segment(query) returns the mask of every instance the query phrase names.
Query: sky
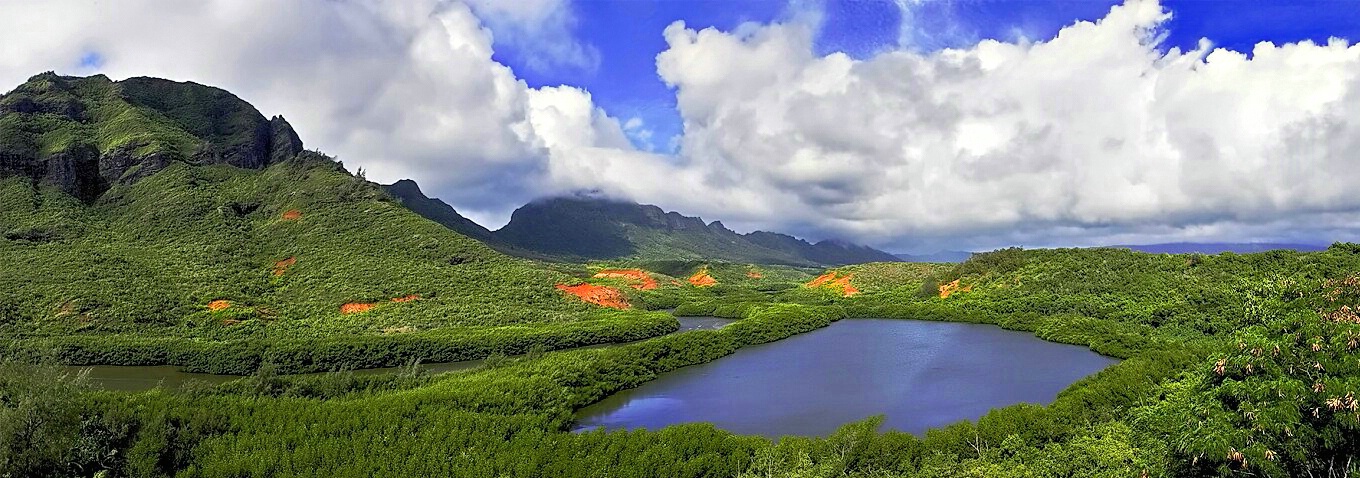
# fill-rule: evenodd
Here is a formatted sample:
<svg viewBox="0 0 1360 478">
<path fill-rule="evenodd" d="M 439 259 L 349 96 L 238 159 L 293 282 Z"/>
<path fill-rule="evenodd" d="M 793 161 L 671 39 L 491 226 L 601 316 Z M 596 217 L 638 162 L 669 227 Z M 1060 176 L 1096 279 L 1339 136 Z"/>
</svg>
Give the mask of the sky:
<svg viewBox="0 0 1360 478">
<path fill-rule="evenodd" d="M 495 229 L 515 208 L 536 197 L 587 193 L 648 203 L 722 222 L 737 231 L 774 230 L 814 240 L 839 238 L 898 252 L 1192 241 L 1325 243 L 1360 239 L 1360 115 L 1360 10 L 1353 1 L 1127 1 L 915 0 L 417 0 L 393 3 L 375 0 L 4 0 L 0 2 L 0 85 L 17 85 L 36 73 L 51 70 L 70 75 L 155 76 L 222 87 L 251 102 L 265 114 L 287 116 L 307 144 L 384 183 L 409 177 L 471 218 Z"/>
</svg>

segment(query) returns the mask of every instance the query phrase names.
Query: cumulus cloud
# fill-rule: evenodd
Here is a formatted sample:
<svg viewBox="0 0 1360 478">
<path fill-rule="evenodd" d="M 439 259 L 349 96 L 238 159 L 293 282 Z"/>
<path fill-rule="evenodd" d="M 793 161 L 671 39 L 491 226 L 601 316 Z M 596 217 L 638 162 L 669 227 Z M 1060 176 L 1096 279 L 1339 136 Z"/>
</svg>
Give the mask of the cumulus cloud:
<svg viewBox="0 0 1360 478">
<path fill-rule="evenodd" d="M 1161 29 L 1171 14 L 1152 0 L 1129 0 L 1096 22 L 1075 22 L 1047 41 L 1014 43 L 986 41 L 964 48 L 925 52 L 906 47 L 864 59 L 815 54 L 816 19 L 741 26 L 734 31 L 696 30 L 677 22 L 662 32 L 668 47 L 657 56 L 657 72 L 674 90 L 684 129 L 675 156 L 636 150 L 628 139 L 647 134 L 645 124 L 613 118 L 595 104 L 589 92 L 570 86 L 530 88 L 491 56 L 497 40 L 516 35 L 513 25 L 563 24 L 564 1 L 502 2 L 381 2 L 376 0 L 42 1 L 18 0 L 0 3 L 0 84 L 15 85 L 38 71 L 159 76 L 221 86 L 256 104 L 264 113 L 287 115 L 308 144 L 366 169 L 378 181 L 413 178 L 475 219 L 495 227 L 515 207 L 536 196 L 588 189 L 722 220 L 729 225 L 866 241 L 889 248 L 986 248 L 1013 244 L 1046 245 L 1144 242 L 1150 240 L 1311 240 L 1355 237 L 1360 197 L 1351 191 L 1360 163 L 1360 47 L 1343 42 L 1258 45 L 1248 53 L 1213 48 L 1207 41 L 1190 51 L 1160 49 Z"/>
<path fill-rule="evenodd" d="M 1206 41 L 1193 51 L 1159 50 L 1160 30 L 1171 14 L 1154 1 L 1133 0 L 1113 8 L 1101 21 L 1073 23 L 1049 41 L 1017 44 L 986 40 L 969 48 L 920 53 L 904 49 L 858 61 L 841 54 L 813 55 L 814 30 L 799 23 L 776 24 L 738 34 L 674 24 L 664 32 L 669 48 L 658 57 L 658 72 L 675 89 L 686 129 L 681 153 L 717 187 L 766 188 L 785 219 L 864 239 L 986 237 L 979 245 L 1021 235 L 1041 243 L 1069 228 L 1114 236 L 1113 231 L 1169 227 L 1184 233 L 1213 224 L 1263 224 L 1303 216 L 1314 218 L 1360 210 L 1360 196 L 1347 191 L 1360 169 L 1360 122 L 1351 114 L 1360 104 L 1360 48 L 1338 39 L 1325 44 L 1260 44 L 1249 54 L 1214 48 Z"/>
</svg>

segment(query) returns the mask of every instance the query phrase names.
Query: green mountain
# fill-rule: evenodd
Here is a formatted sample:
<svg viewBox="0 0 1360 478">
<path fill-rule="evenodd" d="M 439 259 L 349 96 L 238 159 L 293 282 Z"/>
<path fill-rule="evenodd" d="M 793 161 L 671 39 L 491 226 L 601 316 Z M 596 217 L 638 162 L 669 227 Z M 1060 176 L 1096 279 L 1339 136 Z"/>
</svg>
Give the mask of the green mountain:
<svg viewBox="0 0 1360 478">
<path fill-rule="evenodd" d="M 712 260 L 745 263 L 803 266 L 830 266 L 869 262 L 898 261 L 893 255 L 867 247 L 833 240 L 811 243 L 789 235 L 760 231 L 740 235 L 717 221 L 706 224 L 703 219 L 665 211 L 656 206 L 615 200 L 579 197 L 562 197 L 537 200 L 517 209 L 506 226 L 492 233 L 458 214 L 450 205 L 423 195 L 413 181 L 403 180 L 386 187 L 388 192 L 421 215 L 471 237 L 482 238 L 506 253 L 573 261 L 585 260 L 628 259 L 647 261 L 670 260 Z"/>
<path fill-rule="evenodd" d="M 740 235 L 716 221 L 707 224 L 700 218 L 664 211 L 656 206 L 604 199 L 565 197 L 535 201 L 516 210 L 507 225 L 493 234 L 497 240 L 526 249 L 565 256 L 594 259 L 636 258 L 646 260 L 677 259 L 708 259 L 747 263 L 818 266 L 897 260 L 894 256 L 871 248 L 830 240 L 812 244 L 789 235 L 760 231 Z"/>
<path fill-rule="evenodd" d="M 267 119 L 247 103 L 221 89 L 144 77 L 115 82 L 103 77 L 62 77 L 50 73 L 37 76 L 0 98 L 0 262 L 0 336 L 0 356 L 23 357 L 58 351 L 67 363 L 174 364 L 198 371 L 250 373 L 264 363 L 289 372 L 402 364 L 415 358 L 442 361 L 484 357 L 493 352 L 518 353 L 538 345 L 548 349 L 645 337 L 674 326 L 670 317 L 620 318 L 570 298 L 553 288 L 569 277 L 500 253 L 411 212 L 372 184 L 321 154 L 306 150 L 283 118 Z"/>
<path fill-rule="evenodd" d="M 88 203 L 116 185 L 132 183 L 178 163 L 200 165 L 222 164 L 256 170 L 292 157 L 303 151 L 302 142 L 283 117 L 265 118 L 254 107 L 223 90 L 192 83 L 182 83 L 152 78 L 133 78 L 115 83 L 102 75 L 85 78 L 66 77 L 44 72 L 0 98 L 0 175 L 27 177 L 35 185 L 39 183 L 55 187 Z"/>
</svg>

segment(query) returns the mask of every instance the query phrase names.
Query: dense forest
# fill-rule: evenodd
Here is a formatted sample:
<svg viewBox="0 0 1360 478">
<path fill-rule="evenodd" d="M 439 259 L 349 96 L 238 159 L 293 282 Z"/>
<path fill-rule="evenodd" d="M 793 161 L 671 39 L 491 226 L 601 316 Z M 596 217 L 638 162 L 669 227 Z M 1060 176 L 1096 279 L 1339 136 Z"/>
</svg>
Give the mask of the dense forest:
<svg viewBox="0 0 1360 478">
<path fill-rule="evenodd" d="M 1120 249 L 998 250 L 955 264 L 879 263 L 820 269 L 693 260 L 548 263 L 510 257 L 419 216 L 332 158 L 294 147 L 277 122 L 204 87 L 142 79 L 128 83 L 41 75 L 0 100 L 0 138 L 7 146 L 0 185 L 0 387 L 0 477 L 285 476 L 667 477 L 1126 476 L 1348 476 L 1360 470 L 1360 244 L 1336 244 L 1324 251 L 1204 255 L 1149 254 Z M 849 423 L 830 436 L 767 438 L 733 434 L 706 424 L 571 433 L 575 411 L 661 374 L 847 320 L 865 317 L 986 323 L 1089 349 L 1122 361 L 1065 389 L 1049 406 L 1020 404 L 918 435 L 880 429 L 880 417 Z M 132 393 L 98 389 L 75 365 L 176 365 L 187 370 L 241 375 L 223 385 L 195 383 Z M 484 358 L 479 367 L 434 375 L 412 365 L 392 374 L 355 374 L 355 369 Z M 679 332 L 677 315 L 711 315 L 739 319 L 722 329 Z M 111 161 L 128 167 L 117 175 L 97 166 Z M 55 169 L 54 157 L 86 169 Z M 147 98 L 176 98 L 184 104 L 160 104 Z"/>
</svg>

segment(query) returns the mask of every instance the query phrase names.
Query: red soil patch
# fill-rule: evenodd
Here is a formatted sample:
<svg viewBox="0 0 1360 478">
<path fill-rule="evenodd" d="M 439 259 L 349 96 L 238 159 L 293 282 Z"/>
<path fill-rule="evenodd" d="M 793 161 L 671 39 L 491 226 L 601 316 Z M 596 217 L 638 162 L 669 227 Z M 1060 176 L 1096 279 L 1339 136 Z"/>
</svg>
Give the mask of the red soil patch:
<svg viewBox="0 0 1360 478">
<path fill-rule="evenodd" d="M 210 311 L 218 311 L 223 310 L 228 308 L 232 305 L 230 301 L 226 300 L 215 300 L 208 303 L 207 306 Z"/>
<path fill-rule="evenodd" d="M 746 273 L 746 277 L 753 279 L 759 279 L 763 278 L 763 274 L 757 270 L 751 270 Z"/>
<path fill-rule="evenodd" d="M 606 269 L 594 274 L 593 278 L 623 278 L 635 282 L 631 286 L 636 289 L 643 290 L 650 290 L 658 288 L 657 282 L 645 271 L 641 269 Z"/>
<path fill-rule="evenodd" d="M 586 302 L 606 307 L 621 309 L 628 309 L 629 305 L 621 293 L 616 289 L 610 287 L 593 285 L 587 283 L 584 283 L 572 286 L 568 286 L 564 284 L 557 284 L 556 288 L 581 299 Z"/>
<path fill-rule="evenodd" d="M 391 299 L 391 302 L 398 303 L 410 302 L 418 300 L 421 298 L 419 294 L 411 294 L 409 295 L 395 298 Z"/>
<path fill-rule="evenodd" d="M 284 220 L 296 220 L 300 218 L 303 214 L 299 210 L 295 209 L 291 209 L 283 213 L 281 217 Z"/>
<path fill-rule="evenodd" d="M 949 283 L 939 285 L 939 298 L 946 298 L 955 293 L 964 292 L 968 292 L 972 290 L 972 285 L 962 286 L 961 287 L 959 278 Z"/>
<path fill-rule="evenodd" d="M 718 284 L 717 280 L 708 273 L 707 269 L 704 269 L 687 278 L 689 283 L 697 287 L 708 287 Z"/>
<path fill-rule="evenodd" d="M 297 262 L 295 257 L 289 257 L 289 258 L 275 262 L 273 268 L 273 276 L 281 276 L 292 266 Z"/>
<path fill-rule="evenodd" d="M 862 292 L 852 285 L 851 280 L 854 274 L 846 274 L 840 277 L 836 271 L 830 271 L 814 279 L 806 284 L 806 287 L 815 288 L 821 287 L 833 289 L 838 291 L 845 297 L 852 296 Z"/>
<path fill-rule="evenodd" d="M 343 314 L 350 314 L 367 312 L 373 308 L 376 304 L 372 303 L 366 303 L 352 302 L 341 305 L 340 312 Z"/>
</svg>

